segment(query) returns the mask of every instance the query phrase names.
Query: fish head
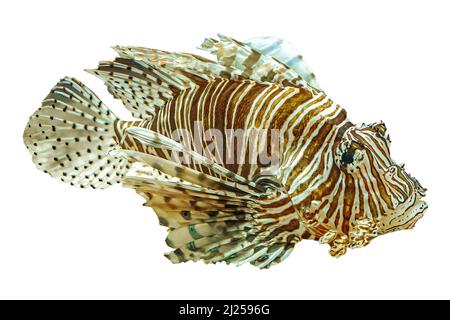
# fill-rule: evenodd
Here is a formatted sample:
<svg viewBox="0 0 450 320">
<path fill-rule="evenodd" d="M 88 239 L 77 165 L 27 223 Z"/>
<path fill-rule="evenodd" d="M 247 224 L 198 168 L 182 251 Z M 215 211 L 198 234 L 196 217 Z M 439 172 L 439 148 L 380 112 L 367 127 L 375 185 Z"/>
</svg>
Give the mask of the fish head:
<svg viewBox="0 0 450 320">
<path fill-rule="evenodd" d="M 405 171 L 405 164 L 398 164 L 391 158 L 390 147 L 391 140 L 384 123 L 380 122 L 367 125 L 353 126 L 346 131 L 334 151 L 335 163 L 340 169 L 346 184 L 351 184 L 351 188 L 345 190 L 354 190 L 353 194 L 347 194 L 343 197 L 351 198 L 352 208 L 354 214 L 376 222 L 377 227 L 376 234 L 383 234 L 399 230 L 411 229 L 423 215 L 428 206 L 424 200 L 426 189 L 422 187 L 418 180 Z"/>
</svg>

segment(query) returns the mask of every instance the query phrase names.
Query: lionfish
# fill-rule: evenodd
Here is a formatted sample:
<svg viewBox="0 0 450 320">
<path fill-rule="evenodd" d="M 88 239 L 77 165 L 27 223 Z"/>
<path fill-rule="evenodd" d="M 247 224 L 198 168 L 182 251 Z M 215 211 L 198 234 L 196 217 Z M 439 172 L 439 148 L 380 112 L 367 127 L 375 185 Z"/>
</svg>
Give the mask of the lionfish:
<svg viewBox="0 0 450 320">
<path fill-rule="evenodd" d="M 384 122 L 356 125 L 347 119 L 346 111 L 327 96 L 302 58 L 287 42 L 271 37 L 254 38 L 244 43 L 219 34 L 218 39 L 207 38 L 200 47 L 215 56 L 215 61 L 194 54 L 169 52 L 139 47 L 114 46 L 119 56 L 113 61 L 100 62 L 98 69 L 86 70 L 103 80 L 111 94 L 122 102 L 136 120 L 124 121 L 115 116 L 90 89 L 75 79 L 67 77 L 59 81 L 28 121 L 23 137 L 37 167 L 52 176 L 77 187 L 105 188 L 117 182 L 134 189 L 158 215 L 160 224 L 168 228 L 167 245 L 174 249 L 165 256 L 174 263 L 202 260 L 209 264 L 222 261 L 239 265 L 248 262 L 260 268 L 267 268 L 284 260 L 291 252 L 298 241 L 310 239 L 329 244 L 331 256 L 342 256 L 348 249 L 366 246 L 375 237 L 392 231 L 412 228 L 428 207 L 422 199 L 427 190 L 390 157 L 390 138 Z M 183 133 L 177 137 L 172 136 L 177 130 Z"/>
</svg>

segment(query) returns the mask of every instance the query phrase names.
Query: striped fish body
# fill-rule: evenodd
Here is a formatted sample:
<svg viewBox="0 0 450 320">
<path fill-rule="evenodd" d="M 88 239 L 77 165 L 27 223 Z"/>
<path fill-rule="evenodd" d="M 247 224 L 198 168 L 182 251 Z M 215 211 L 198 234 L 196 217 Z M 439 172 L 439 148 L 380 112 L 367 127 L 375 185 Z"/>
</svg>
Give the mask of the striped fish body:
<svg viewBox="0 0 450 320">
<path fill-rule="evenodd" d="M 294 158 L 299 157 L 295 164 L 297 172 L 303 171 L 315 155 L 324 153 L 319 147 L 335 142 L 339 128 L 350 126 L 344 110 L 335 104 L 322 93 L 315 93 L 305 88 L 282 87 L 268 83 L 262 84 L 251 81 L 236 81 L 219 79 L 201 84 L 198 88 L 186 90 L 183 94 L 170 101 L 165 108 L 158 113 L 153 121 L 117 121 L 117 140 L 123 140 L 122 148 L 155 154 L 166 159 L 172 159 L 171 151 L 157 148 L 147 148 L 138 140 L 126 135 L 126 129 L 130 127 L 143 127 L 169 138 L 179 131 L 187 134 L 188 140 L 185 147 L 209 155 L 208 148 L 222 151 L 217 140 L 223 141 L 223 154 L 216 155 L 215 159 L 228 169 L 250 180 L 255 179 L 265 167 L 257 156 L 266 148 L 267 158 L 276 157 L 280 161 L 278 179 L 284 179 L 284 185 L 289 187 L 294 180 L 291 174 Z M 270 153 L 270 132 L 280 135 L 280 144 L 274 152 L 275 154 Z M 205 133 L 209 130 L 222 134 L 216 141 L 206 141 Z M 239 133 L 247 133 L 239 145 L 234 141 Z M 299 154 L 299 145 L 304 146 L 304 159 Z M 210 172 L 204 167 L 198 167 L 203 172 Z M 231 148 L 240 148 L 237 152 Z M 228 154 L 231 158 L 225 159 Z"/>
<path fill-rule="evenodd" d="M 243 43 L 220 35 L 219 40 L 206 39 L 202 48 L 217 56 L 217 63 L 199 56 L 132 47 L 115 47 L 121 57 L 112 62 L 101 62 L 97 69 L 88 71 L 105 81 L 109 91 L 125 105 L 138 120 L 128 121 L 121 120 L 111 113 L 90 90 L 74 79 L 65 78 L 56 86 L 31 118 L 24 134 L 24 140 L 39 168 L 53 176 L 80 187 L 103 188 L 116 182 L 135 189 L 155 211 L 161 223 L 169 228 L 167 244 L 175 250 L 166 255 L 173 262 L 204 260 L 208 262 L 251 263 L 263 269 L 281 262 L 289 255 L 296 243 L 303 239 L 313 239 L 330 245 L 332 256 L 342 256 L 348 248 L 365 246 L 379 234 L 412 227 L 423 214 L 427 204 L 421 200 L 426 190 L 390 158 L 388 133 L 383 122 L 355 127 L 347 118 L 345 110 L 331 100 L 318 86 L 313 74 L 291 47 L 278 39 L 262 38 Z"/>
</svg>

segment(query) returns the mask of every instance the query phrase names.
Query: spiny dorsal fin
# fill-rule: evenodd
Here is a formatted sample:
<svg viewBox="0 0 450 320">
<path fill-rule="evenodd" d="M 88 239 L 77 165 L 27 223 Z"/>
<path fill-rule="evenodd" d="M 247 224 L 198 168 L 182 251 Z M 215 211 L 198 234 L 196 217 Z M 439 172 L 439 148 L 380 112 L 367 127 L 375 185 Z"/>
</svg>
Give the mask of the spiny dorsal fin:
<svg viewBox="0 0 450 320">
<path fill-rule="evenodd" d="M 121 57 L 141 61 L 147 64 L 172 70 L 180 73 L 189 74 L 209 81 L 217 77 L 236 80 L 241 79 L 240 71 L 217 63 L 204 57 L 188 53 L 169 52 L 161 50 L 140 47 L 126 46 L 115 46 L 114 49 Z"/>
<path fill-rule="evenodd" d="M 243 43 L 229 37 L 219 35 L 219 40 L 209 38 L 204 41 L 201 48 L 211 53 L 217 57 L 218 63 L 193 54 L 170 52 L 148 48 L 128 46 L 116 46 L 112 48 L 121 56 L 112 62 L 108 61 L 101 62 L 98 68 L 93 70 L 86 70 L 102 79 L 115 98 L 121 99 L 125 106 L 135 117 L 148 120 L 152 118 L 169 100 L 177 96 L 181 91 L 205 81 L 210 81 L 216 78 L 223 78 L 235 80 L 241 80 L 246 79 L 258 82 L 270 82 L 285 86 L 304 86 L 308 83 L 311 87 L 319 89 L 314 75 L 306 65 L 300 55 L 295 54 L 293 47 L 281 40 L 267 37 L 250 39 L 247 43 Z"/>
<path fill-rule="evenodd" d="M 265 55 L 257 51 L 248 45 L 231 38 L 219 34 L 219 40 L 206 38 L 200 48 L 209 52 L 217 57 L 219 63 L 227 67 L 237 69 L 241 71 L 241 76 L 248 79 L 259 82 L 269 82 L 276 83 L 280 85 L 291 86 L 305 86 L 306 82 L 300 75 L 273 57 Z"/>
<path fill-rule="evenodd" d="M 263 55 L 270 56 L 279 61 L 293 70 L 304 80 L 311 86 L 320 90 L 318 83 L 314 74 L 304 60 L 302 55 L 298 53 L 296 49 L 288 42 L 282 39 L 273 37 L 256 37 L 248 40 L 244 43 L 246 44 Z"/>
</svg>

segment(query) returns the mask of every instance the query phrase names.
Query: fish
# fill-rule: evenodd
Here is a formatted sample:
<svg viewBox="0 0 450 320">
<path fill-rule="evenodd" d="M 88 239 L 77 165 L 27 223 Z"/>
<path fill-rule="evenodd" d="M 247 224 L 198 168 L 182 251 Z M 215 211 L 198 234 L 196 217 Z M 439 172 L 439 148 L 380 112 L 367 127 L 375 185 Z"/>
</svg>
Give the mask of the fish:
<svg viewBox="0 0 450 320">
<path fill-rule="evenodd" d="M 377 237 L 394 231 L 412 229 L 428 207 L 424 199 L 427 190 L 399 164 L 392 159 L 390 152 L 391 139 L 384 122 L 356 125 L 349 120 L 345 109 L 331 99 L 319 85 L 315 75 L 290 43 L 274 37 L 257 37 L 244 42 L 219 34 L 217 38 L 206 38 L 200 47 L 208 57 L 195 54 L 129 46 L 113 46 L 118 55 L 113 61 L 101 61 L 97 68 L 85 70 L 102 80 L 111 94 L 121 101 L 132 117 L 126 120 L 119 119 L 89 88 L 75 78 L 65 77 L 57 83 L 29 119 L 23 134 L 23 140 L 38 169 L 75 187 L 101 189 L 117 184 L 134 189 L 155 212 L 161 225 L 167 227 L 166 243 L 172 250 L 164 255 L 173 263 L 199 261 L 240 265 L 249 263 L 261 269 L 269 268 L 285 260 L 300 241 L 311 240 L 328 245 L 330 256 L 340 257 L 350 249 L 364 247 Z"/>
</svg>

